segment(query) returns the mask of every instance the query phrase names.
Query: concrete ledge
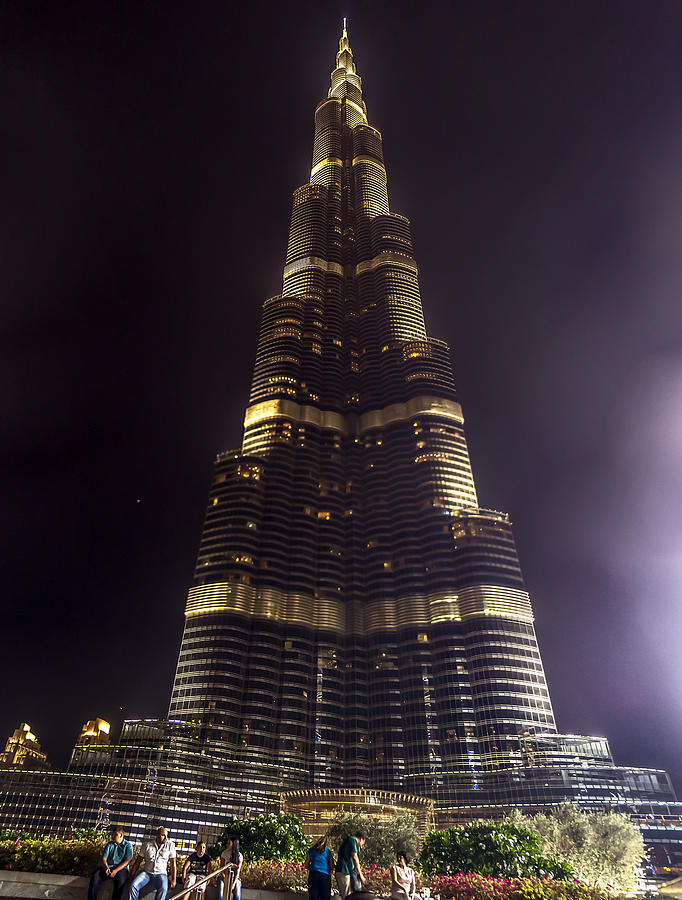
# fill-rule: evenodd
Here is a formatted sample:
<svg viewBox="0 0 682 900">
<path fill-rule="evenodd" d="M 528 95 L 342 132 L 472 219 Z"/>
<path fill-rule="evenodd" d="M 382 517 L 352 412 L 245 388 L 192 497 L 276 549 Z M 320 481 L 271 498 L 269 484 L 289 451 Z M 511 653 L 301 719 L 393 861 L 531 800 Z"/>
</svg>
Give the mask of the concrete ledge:
<svg viewBox="0 0 682 900">
<path fill-rule="evenodd" d="M 4 870 L 0 872 L 0 897 L 33 900 L 82 900 L 87 893 L 89 878 L 76 876 Z M 102 900 L 110 900 L 113 885 L 107 885 L 103 888 L 101 896 Z"/>
<path fill-rule="evenodd" d="M 242 900 L 294 900 L 294 898 L 300 899 L 307 896 L 307 891 L 295 892 L 278 892 L 247 888 L 242 888 Z"/>
<path fill-rule="evenodd" d="M 294 900 L 295 897 L 300 899 L 307 896 L 307 891 L 293 892 L 276 892 L 257 889 L 242 888 L 242 900 Z"/>
<path fill-rule="evenodd" d="M 682 876 L 679 876 L 663 883 L 658 886 L 658 892 L 668 898 L 682 898 Z"/>
<path fill-rule="evenodd" d="M 0 870 L 0 897 L 4 900 L 84 900 L 87 894 L 89 877 Z M 275 892 L 246 888 L 242 890 L 242 900 L 290 900 L 303 897 L 305 892 Z M 98 900 L 110 900 L 113 886 L 111 883 L 104 883 L 98 896 Z M 216 895 L 216 889 L 209 887 L 206 900 L 212 900 Z M 148 890 L 142 893 L 154 893 L 151 884 Z M 169 893 L 168 900 L 172 900 L 175 890 Z"/>
</svg>

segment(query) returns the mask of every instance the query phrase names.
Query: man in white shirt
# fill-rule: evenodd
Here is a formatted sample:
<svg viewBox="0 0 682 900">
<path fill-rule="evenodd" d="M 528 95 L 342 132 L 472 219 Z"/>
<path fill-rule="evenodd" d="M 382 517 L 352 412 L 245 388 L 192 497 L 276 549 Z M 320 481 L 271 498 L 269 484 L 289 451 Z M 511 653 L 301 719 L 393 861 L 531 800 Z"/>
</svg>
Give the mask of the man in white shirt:
<svg viewBox="0 0 682 900">
<path fill-rule="evenodd" d="M 168 873 L 169 866 L 171 878 L 170 889 L 174 888 L 176 884 L 176 849 L 173 841 L 168 838 L 168 830 L 164 827 L 159 827 L 154 840 L 150 840 L 143 844 L 141 851 L 136 857 L 131 868 L 131 882 L 129 896 L 130 900 L 139 900 L 139 893 L 150 881 L 156 890 L 155 900 L 165 900 L 169 886 Z M 137 875 L 137 871 L 144 860 L 144 871 Z"/>
</svg>

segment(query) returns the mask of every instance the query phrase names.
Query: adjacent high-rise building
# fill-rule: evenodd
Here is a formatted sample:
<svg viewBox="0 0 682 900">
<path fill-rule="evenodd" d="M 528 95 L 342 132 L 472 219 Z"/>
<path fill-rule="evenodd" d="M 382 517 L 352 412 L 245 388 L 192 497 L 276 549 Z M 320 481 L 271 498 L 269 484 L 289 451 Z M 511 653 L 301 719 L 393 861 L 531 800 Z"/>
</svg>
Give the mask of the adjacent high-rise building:
<svg viewBox="0 0 682 900">
<path fill-rule="evenodd" d="M 17 730 L 7 739 L 4 752 L 0 752 L 0 767 L 22 767 L 27 770 L 49 768 L 47 754 L 42 751 L 40 744 L 31 730 L 31 725 L 22 722 Z"/>
<path fill-rule="evenodd" d="M 313 805 L 360 789 L 388 803 L 397 795 L 418 810 L 420 797 L 433 802 L 438 823 L 502 814 L 512 806 L 541 810 L 566 796 L 588 807 L 619 807 L 644 820 L 653 811 L 669 818 L 681 814 L 665 771 L 616 767 L 605 739 L 558 734 L 508 514 L 479 507 L 448 347 L 426 333 L 409 220 L 390 209 L 381 133 L 370 124 L 345 25 L 327 98 L 317 105 L 310 181 L 295 191 L 281 293 L 265 301 L 241 448 L 219 454 L 215 467 L 167 720 L 127 722 L 117 742 L 79 742 L 67 772 L 42 779 L 40 788 L 60 809 L 79 790 L 78 816 L 84 825 L 104 821 L 112 809 L 136 836 L 160 819 L 189 844 L 199 829 L 218 828 L 225 816 L 261 813 L 286 794 Z M 37 790 L 16 779 L 0 789 L 7 825 L 42 822 Z"/>
</svg>

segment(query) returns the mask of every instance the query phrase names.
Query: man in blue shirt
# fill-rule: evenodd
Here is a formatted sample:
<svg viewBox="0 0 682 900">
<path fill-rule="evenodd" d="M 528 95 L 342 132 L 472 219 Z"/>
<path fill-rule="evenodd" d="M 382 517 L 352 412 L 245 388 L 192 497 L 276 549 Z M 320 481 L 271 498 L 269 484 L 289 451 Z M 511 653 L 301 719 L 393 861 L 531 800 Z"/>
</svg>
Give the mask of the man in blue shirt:
<svg viewBox="0 0 682 900">
<path fill-rule="evenodd" d="M 121 900 L 127 884 L 129 872 L 128 868 L 133 857 L 133 848 L 131 843 L 124 838 L 123 828 L 115 827 L 112 832 L 112 840 L 104 847 L 99 866 L 91 876 L 88 894 L 88 900 L 96 900 L 98 892 L 103 883 L 109 879 L 113 880 L 113 889 L 112 900 Z"/>
</svg>

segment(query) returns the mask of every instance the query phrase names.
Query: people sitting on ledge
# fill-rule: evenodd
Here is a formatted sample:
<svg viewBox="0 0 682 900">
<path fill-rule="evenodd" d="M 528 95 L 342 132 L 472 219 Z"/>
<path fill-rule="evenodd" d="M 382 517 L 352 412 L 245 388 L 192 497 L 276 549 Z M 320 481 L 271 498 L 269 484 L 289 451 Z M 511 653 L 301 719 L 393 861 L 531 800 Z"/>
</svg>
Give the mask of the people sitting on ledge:
<svg viewBox="0 0 682 900">
<path fill-rule="evenodd" d="M 244 859 L 239 847 L 239 839 L 236 837 L 230 837 L 227 842 L 225 849 L 220 856 L 219 867 L 228 866 L 228 871 L 218 877 L 217 882 L 218 900 L 223 900 L 223 896 L 225 888 L 225 881 L 229 882 L 231 874 L 233 879 L 233 885 L 231 897 L 226 897 L 225 900 L 241 900 L 241 884 L 240 875 L 241 869 Z"/>
<path fill-rule="evenodd" d="M 183 884 L 184 888 L 192 887 L 198 880 L 199 882 L 210 874 L 212 858 L 206 853 L 207 847 L 205 841 L 198 841 L 195 846 L 195 851 L 188 856 L 183 866 L 182 875 Z M 203 893 L 206 889 L 208 882 L 204 881 L 195 888 L 198 893 Z"/>
<path fill-rule="evenodd" d="M 405 851 L 398 851 L 396 858 L 396 863 L 390 868 L 391 886 L 391 900 L 414 900 L 416 889 L 415 874 L 413 869 L 409 865 L 409 859 Z"/>
<path fill-rule="evenodd" d="M 113 887 L 112 900 L 122 900 L 128 880 L 130 863 L 133 857 L 133 848 L 131 842 L 125 839 L 123 828 L 116 827 L 112 829 L 111 840 L 104 847 L 98 868 L 94 871 L 91 877 L 88 892 L 88 900 L 97 900 L 97 895 L 101 887 L 109 880 L 113 881 Z"/>
<path fill-rule="evenodd" d="M 176 850 L 174 842 L 168 838 L 168 830 L 164 827 L 160 827 L 157 831 L 155 839 L 144 843 L 140 852 L 135 858 L 131 870 L 131 880 L 129 895 L 129 900 L 139 900 L 140 891 L 151 882 L 156 891 L 154 900 L 165 900 L 169 887 L 174 888 L 176 884 Z M 144 861 L 144 869 L 139 875 L 137 872 Z M 168 873 L 170 867 L 170 886 Z"/>
</svg>

